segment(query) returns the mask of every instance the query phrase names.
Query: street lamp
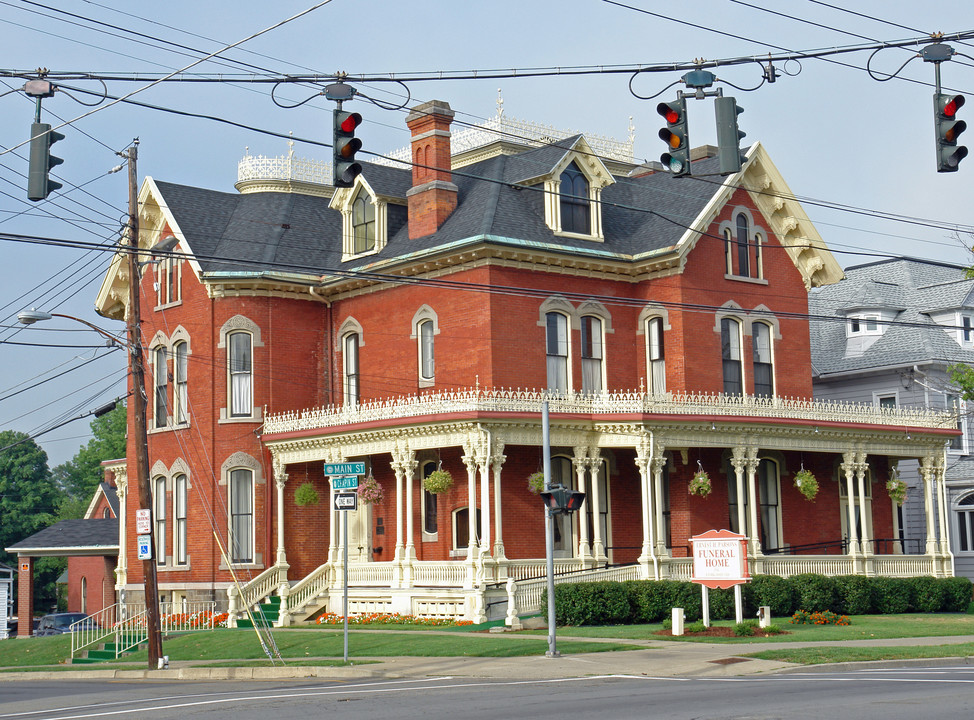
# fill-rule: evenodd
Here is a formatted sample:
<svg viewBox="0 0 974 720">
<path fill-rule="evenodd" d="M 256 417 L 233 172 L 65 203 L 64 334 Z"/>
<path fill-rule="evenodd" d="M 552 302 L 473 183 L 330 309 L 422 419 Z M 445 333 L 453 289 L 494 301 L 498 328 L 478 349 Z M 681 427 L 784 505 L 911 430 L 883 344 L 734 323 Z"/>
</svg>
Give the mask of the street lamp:
<svg viewBox="0 0 974 720">
<path fill-rule="evenodd" d="M 127 344 L 129 351 L 129 367 L 133 385 L 133 411 L 135 423 L 136 463 L 136 478 L 140 505 L 150 510 L 150 547 L 155 548 L 151 495 L 148 474 L 148 443 L 144 381 L 144 368 L 138 317 L 138 285 L 133 281 L 130 285 L 136 299 L 130 308 L 127 321 L 129 340 Z M 146 610 L 148 665 L 150 670 L 158 668 L 162 657 L 156 559 L 151 557 L 143 561 L 144 587 Z M 18 313 L 18 320 L 26 325 L 59 317 L 79 322 L 107 338 L 114 344 L 122 345 L 122 340 L 87 321 L 71 315 L 33 310 Z M 132 253 L 133 277 L 138 277 L 139 265 L 136 254 Z"/>
</svg>

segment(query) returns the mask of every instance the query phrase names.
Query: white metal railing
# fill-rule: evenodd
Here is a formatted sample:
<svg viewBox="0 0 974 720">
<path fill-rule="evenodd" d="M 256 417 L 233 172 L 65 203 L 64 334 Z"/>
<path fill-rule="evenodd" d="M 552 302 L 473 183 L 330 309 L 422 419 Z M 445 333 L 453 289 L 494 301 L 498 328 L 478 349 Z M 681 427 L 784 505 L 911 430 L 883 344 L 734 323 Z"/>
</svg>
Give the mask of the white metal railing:
<svg viewBox="0 0 974 720">
<path fill-rule="evenodd" d="M 286 570 L 283 566 L 273 565 L 265 570 L 241 587 L 239 591 L 236 585 L 232 585 L 227 589 L 229 605 L 229 613 L 234 616 L 248 607 L 252 607 L 268 597 L 279 588 L 282 583 L 287 581 Z"/>
<path fill-rule="evenodd" d="M 918 408 L 878 408 L 868 404 L 841 401 L 711 394 L 672 394 L 654 395 L 636 391 L 588 395 L 577 393 L 564 394 L 523 389 L 469 389 L 428 393 L 417 397 L 399 397 L 346 406 L 331 406 L 279 413 L 269 413 L 265 419 L 265 434 L 333 427 L 348 424 L 391 420 L 460 412 L 507 412 L 511 413 L 538 412 L 542 401 L 548 401 L 550 413 L 592 416 L 625 414 L 694 415 L 770 418 L 784 420 L 869 423 L 886 426 L 909 426 L 919 428 L 956 428 L 956 416 L 952 410 L 941 411 Z"/>
<path fill-rule="evenodd" d="M 114 644 L 115 658 L 146 640 L 147 614 L 145 605 L 140 603 L 114 604 L 71 625 L 71 658 L 84 649 L 103 642 Z M 180 601 L 159 603 L 159 618 L 160 632 L 164 634 L 211 629 L 215 626 L 216 601 Z"/>
<path fill-rule="evenodd" d="M 247 154 L 238 162 L 238 182 L 253 180 L 293 180 L 324 185 L 330 185 L 332 181 L 331 174 L 331 164 L 326 162 L 303 158 L 295 157 L 292 149 L 287 155 L 272 157 L 260 155 L 254 156 Z"/>
</svg>

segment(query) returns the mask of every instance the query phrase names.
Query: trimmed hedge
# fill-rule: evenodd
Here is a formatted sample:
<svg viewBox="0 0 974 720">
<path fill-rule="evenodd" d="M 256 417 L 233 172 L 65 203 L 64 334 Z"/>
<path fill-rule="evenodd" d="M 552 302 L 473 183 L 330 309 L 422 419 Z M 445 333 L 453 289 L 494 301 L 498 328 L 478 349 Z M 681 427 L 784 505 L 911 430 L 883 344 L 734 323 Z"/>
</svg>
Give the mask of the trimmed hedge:
<svg viewBox="0 0 974 720">
<path fill-rule="evenodd" d="M 853 576 L 828 577 L 815 574 L 803 574 L 786 578 L 763 575 L 755 576 L 744 588 L 744 616 L 754 616 L 759 606 L 769 605 L 773 616 L 786 617 L 800 610 L 810 612 L 829 611 L 841 614 L 894 614 L 910 612 L 965 612 L 972 602 L 972 582 L 966 578 L 936 578 L 932 577 L 898 578 Z M 555 587 L 556 623 L 563 625 L 600 625 L 657 623 L 669 618 L 673 607 L 684 607 L 687 623 L 702 618 L 700 586 L 689 582 L 671 580 L 614 582 L 562 583 Z M 734 591 L 729 590 L 710 590 L 710 611 L 712 619 L 730 619 L 734 617 Z M 542 614 L 547 614 L 547 595 L 542 597 Z"/>
</svg>

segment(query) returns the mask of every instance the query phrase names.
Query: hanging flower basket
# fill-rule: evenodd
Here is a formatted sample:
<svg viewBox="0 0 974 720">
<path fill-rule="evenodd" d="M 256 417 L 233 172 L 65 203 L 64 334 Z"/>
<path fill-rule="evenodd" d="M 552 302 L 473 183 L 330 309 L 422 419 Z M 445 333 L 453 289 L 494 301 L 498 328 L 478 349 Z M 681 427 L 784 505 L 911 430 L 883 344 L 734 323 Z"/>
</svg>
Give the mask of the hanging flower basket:
<svg viewBox="0 0 974 720">
<path fill-rule="evenodd" d="M 711 482 L 708 473 L 701 469 L 696 472 L 689 484 L 689 493 L 695 495 L 702 497 L 706 497 L 712 492 Z"/>
<path fill-rule="evenodd" d="M 795 475 L 795 485 L 807 500 L 811 501 L 815 499 L 819 490 L 819 484 L 813 473 L 809 470 L 802 468 Z"/>
<path fill-rule="evenodd" d="M 535 494 L 538 494 L 544 490 L 544 474 L 541 470 L 528 476 L 528 487 L 529 491 Z"/>
<path fill-rule="evenodd" d="M 365 504 L 378 504 L 382 502 L 384 498 L 384 492 L 381 484 L 376 481 L 370 473 L 358 487 L 357 492 L 359 499 Z"/>
<path fill-rule="evenodd" d="M 306 506 L 317 505 L 320 501 L 320 497 L 312 482 L 305 482 L 296 489 L 295 496 L 295 504 L 302 507 Z"/>
<path fill-rule="evenodd" d="M 887 482 L 886 486 L 890 499 L 898 506 L 902 506 L 906 499 L 907 491 L 907 487 L 906 482 L 893 475 Z"/>
<path fill-rule="evenodd" d="M 444 493 L 450 490 L 453 485 L 453 478 L 449 471 L 437 469 L 423 480 L 424 489 L 434 495 Z"/>
</svg>

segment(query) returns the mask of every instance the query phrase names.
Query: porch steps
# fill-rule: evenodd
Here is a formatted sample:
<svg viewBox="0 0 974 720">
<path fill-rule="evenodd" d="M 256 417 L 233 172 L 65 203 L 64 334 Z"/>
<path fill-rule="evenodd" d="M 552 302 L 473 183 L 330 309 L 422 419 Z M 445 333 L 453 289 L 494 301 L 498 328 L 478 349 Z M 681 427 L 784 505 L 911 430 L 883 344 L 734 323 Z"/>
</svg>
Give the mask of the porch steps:
<svg viewBox="0 0 974 720">
<path fill-rule="evenodd" d="M 103 643 L 98 649 L 88 650 L 84 657 L 72 658 L 71 664 L 92 664 L 116 660 L 116 643 Z M 119 657 L 135 652 L 141 647 L 142 643 L 121 653 Z"/>
<path fill-rule="evenodd" d="M 251 609 L 251 611 L 258 623 L 262 626 L 273 626 L 278 620 L 280 616 L 280 610 L 281 600 L 280 596 L 269 596 L 263 603 Z M 254 628 L 254 622 L 248 617 L 237 619 L 237 628 Z"/>
</svg>

